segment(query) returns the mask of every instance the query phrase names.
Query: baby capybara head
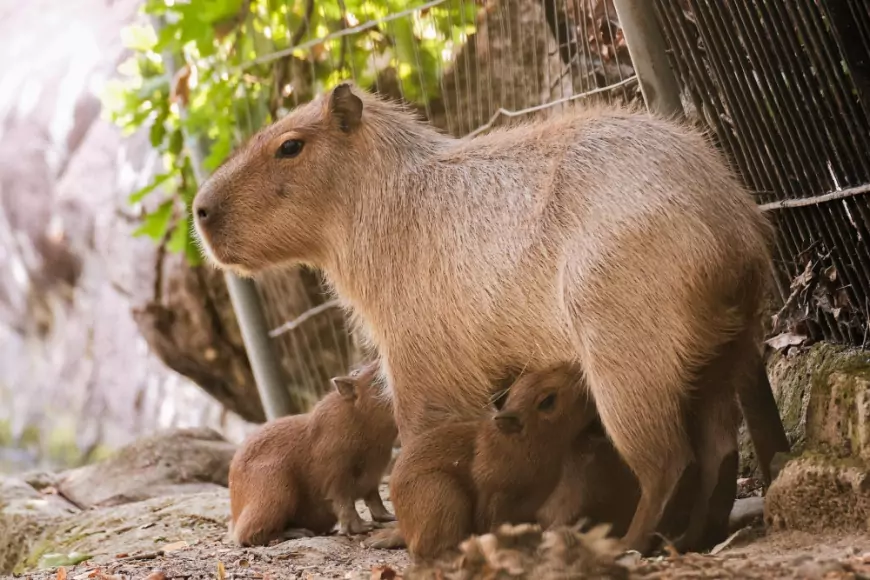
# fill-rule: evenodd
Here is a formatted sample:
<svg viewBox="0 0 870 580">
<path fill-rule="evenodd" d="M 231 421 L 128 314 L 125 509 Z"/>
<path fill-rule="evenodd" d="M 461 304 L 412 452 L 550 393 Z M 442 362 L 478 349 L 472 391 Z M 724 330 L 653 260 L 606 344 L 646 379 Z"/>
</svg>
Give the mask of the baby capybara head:
<svg viewBox="0 0 870 580">
<path fill-rule="evenodd" d="M 493 417 L 498 429 L 506 434 L 535 433 L 559 433 L 569 428 L 571 423 L 581 423 L 590 403 L 586 395 L 582 372 L 577 366 L 569 364 L 559 364 L 542 371 L 529 373 L 522 376 L 510 387 L 505 396 L 501 408 Z"/>
<path fill-rule="evenodd" d="M 215 263 L 247 275 L 282 262 L 319 262 L 329 236 L 342 234 L 338 206 L 345 203 L 335 182 L 354 170 L 347 155 L 361 122 L 363 102 L 346 83 L 298 108 L 282 119 L 260 131 L 225 161 L 202 186 L 194 199 L 193 208 L 196 229 L 206 252 Z"/>
</svg>

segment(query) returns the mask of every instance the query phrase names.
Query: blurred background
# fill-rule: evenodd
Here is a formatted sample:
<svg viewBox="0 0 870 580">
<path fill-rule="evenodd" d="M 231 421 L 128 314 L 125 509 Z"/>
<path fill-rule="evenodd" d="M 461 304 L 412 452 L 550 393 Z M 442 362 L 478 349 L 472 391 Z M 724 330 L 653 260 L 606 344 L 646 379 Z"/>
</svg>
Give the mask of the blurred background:
<svg viewBox="0 0 870 580">
<path fill-rule="evenodd" d="M 258 350 L 253 365 L 271 370 L 261 389 L 284 392 L 280 413 L 304 412 L 328 387 L 328 378 L 343 373 L 362 356 L 317 273 L 295 268 L 271 272 L 246 286 L 203 263 L 191 235 L 189 206 L 199 182 L 253 131 L 344 79 L 406 103 L 444 132 L 464 137 L 527 115 L 545 115 L 590 98 L 635 105 L 643 102 L 613 0 L 67 0 L 0 1 L 0 351 L 0 473 L 75 466 L 95 460 L 142 435 L 173 426 L 211 426 L 236 442 L 276 409 L 262 403 L 240 327 L 269 347 Z M 781 231 L 773 266 L 777 282 L 777 350 L 823 340 L 854 346 L 868 345 L 870 269 L 868 265 L 870 166 L 864 153 L 870 145 L 870 8 L 859 2 L 819 1 L 722 3 L 711 0 L 655 0 L 655 9 L 688 120 L 708 130 Z M 245 289 L 246 313 L 238 317 L 227 286 Z"/>
<path fill-rule="evenodd" d="M 581 92 L 614 84 L 626 101 L 639 96 L 612 4 L 605 2 L 554 3 L 551 15 L 538 0 L 419 2 L 211 0 L 78 0 L 71 2 L 36 0 L 24 3 L 4 2 L 0 8 L 0 195 L 0 472 L 76 466 L 99 458 L 140 435 L 171 426 L 211 425 L 236 442 L 265 417 L 223 275 L 201 261 L 191 239 L 187 209 L 198 181 L 252 131 L 344 78 L 412 105 L 441 128 L 457 135 L 509 118 L 495 113 L 501 106 L 513 112 L 543 104 L 560 105 Z M 329 379 L 360 358 L 340 313 L 323 293 L 317 273 L 290 269 L 265 276 L 256 287 L 286 388 L 293 393 L 293 412 L 304 410 L 325 390 Z M 560 56 L 553 30 L 569 30 L 574 52 L 567 63 Z M 581 25 L 594 32 L 581 38 Z"/>
</svg>

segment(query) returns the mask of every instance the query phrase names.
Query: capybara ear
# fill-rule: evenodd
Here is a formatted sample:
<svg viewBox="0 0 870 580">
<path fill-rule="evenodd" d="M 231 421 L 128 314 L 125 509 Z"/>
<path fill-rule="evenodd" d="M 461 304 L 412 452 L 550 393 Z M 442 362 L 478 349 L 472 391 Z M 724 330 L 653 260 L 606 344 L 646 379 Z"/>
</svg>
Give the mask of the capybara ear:
<svg viewBox="0 0 870 580">
<path fill-rule="evenodd" d="M 356 389 L 356 382 L 352 377 L 346 376 L 336 377 L 331 379 L 331 382 L 342 398 L 352 401 L 357 397 Z"/>
<path fill-rule="evenodd" d="M 363 110 L 363 104 L 361 99 L 352 92 L 352 86 L 348 83 L 341 83 L 334 88 L 330 97 L 330 104 L 329 109 L 332 116 L 338 123 L 340 128 L 343 132 L 348 133 L 357 128 L 360 124 Z"/>
<path fill-rule="evenodd" d="M 505 434 L 515 434 L 522 431 L 523 425 L 519 416 L 511 412 L 499 412 L 493 416 L 493 420 L 494 420 L 498 429 Z"/>
</svg>

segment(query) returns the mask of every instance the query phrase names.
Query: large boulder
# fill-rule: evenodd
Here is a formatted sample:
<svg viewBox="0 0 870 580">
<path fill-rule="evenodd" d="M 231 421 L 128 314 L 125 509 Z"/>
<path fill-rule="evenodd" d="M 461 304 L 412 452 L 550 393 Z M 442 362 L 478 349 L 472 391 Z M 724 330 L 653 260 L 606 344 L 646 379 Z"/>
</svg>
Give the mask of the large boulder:
<svg viewBox="0 0 870 580">
<path fill-rule="evenodd" d="M 120 450 L 109 459 L 99 463 L 68 471 L 61 476 L 57 488 L 63 496 L 81 508 L 126 504 L 161 496 L 212 491 L 228 485 L 228 474 L 235 447 L 210 428 L 191 428 L 165 431 L 138 441 Z"/>
<path fill-rule="evenodd" d="M 827 343 L 818 343 L 808 348 L 792 348 L 773 353 L 768 361 L 767 370 L 785 428 L 794 455 L 809 450 L 835 457 L 858 457 L 870 460 L 870 351 L 848 348 Z M 747 476 L 755 475 L 757 466 L 748 433 L 742 429 L 740 444 L 742 473 Z"/>
<path fill-rule="evenodd" d="M 808 349 L 774 356 L 769 366 L 773 386 L 793 448 L 791 454 L 778 456 L 774 465 L 777 475 L 766 496 L 765 521 L 774 528 L 811 531 L 834 528 L 870 532 L 870 352 L 820 343 Z"/>
</svg>

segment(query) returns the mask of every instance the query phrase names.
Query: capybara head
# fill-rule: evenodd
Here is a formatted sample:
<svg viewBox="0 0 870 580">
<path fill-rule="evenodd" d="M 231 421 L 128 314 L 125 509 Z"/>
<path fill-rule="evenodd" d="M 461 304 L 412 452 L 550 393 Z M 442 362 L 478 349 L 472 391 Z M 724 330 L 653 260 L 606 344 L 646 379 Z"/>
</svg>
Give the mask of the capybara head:
<svg viewBox="0 0 870 580">
<path fill-rule="evenodd" d="M 402 133 L 401 127 L 419 127 L 411 113 L 344 82 L 260 131 L 228 158 L 200 188 L 193 203 L 195 226 L 206 254 L 219 266 L 246 276 L 280 263 L 303 263 L 323 267 L 351 233 L 354 203 L 362 194 L 359 183 L 371 175 L 373 166 L 389 164 L 391 148 L 402 146 L 393 137 Z"/>
<path fill-rule="evenodd" d="M 244 274 L 284 261 L 316 261 L 319 253 L 324 251 L 322 238 L 339 233 L 326 230 L 341 228 L 336 221 L 336 206 L 345 202 L 336 193 L 335 180 L 353 170 L 346 162 L 345 152 L 351 147 L 350 141 L 361 120 L 363 102 L 344 83 L 330 93 L 296 109 L 287 116 L 259 132 L 229 158 L 201 187 L 195 198 L 193 208 L 196 228 L 206 251 L 215 262 Z"/>
<path fill-rule="evenodd" d="M 522 375 L 508 390 L 501 409 L 492 416 L 500 432 L 511 435 L 526 432 L 543 433 L 563 430 L 571 421 L 576 421 L 579 407 L 589 405 L 585 392 L 582 373 L 576 366 L 568 364 L 559 364 L 545 370 Z"/>
</svg>

